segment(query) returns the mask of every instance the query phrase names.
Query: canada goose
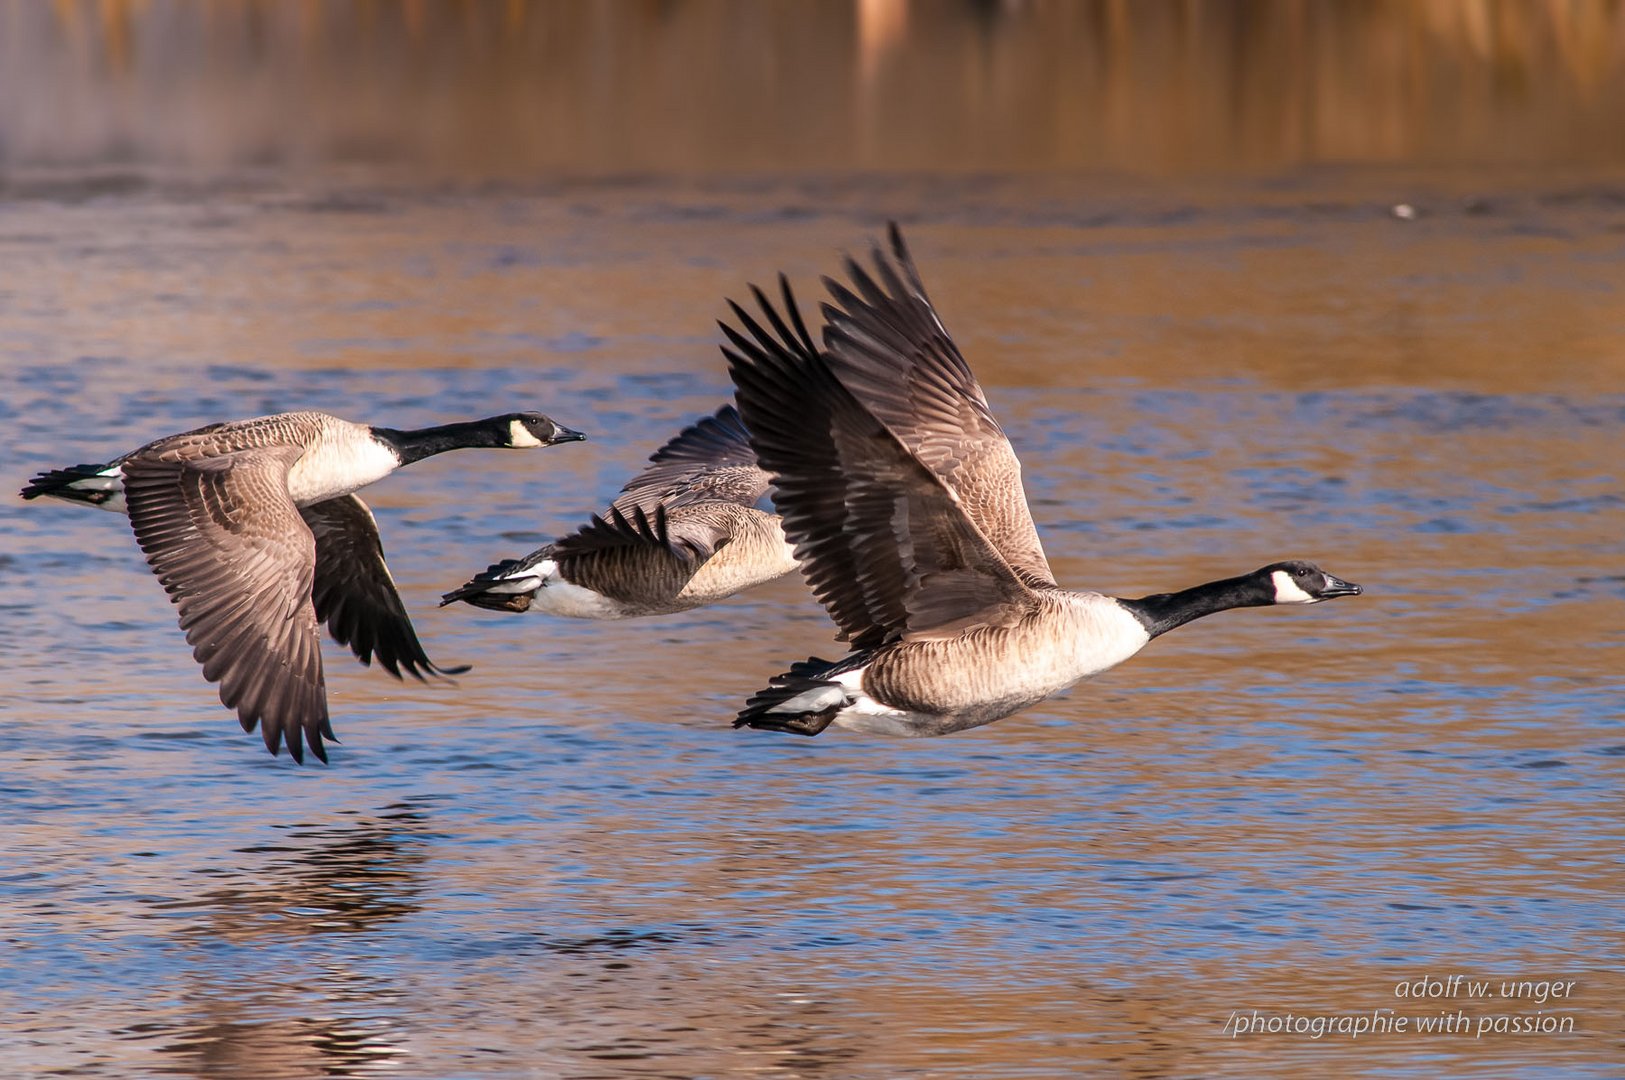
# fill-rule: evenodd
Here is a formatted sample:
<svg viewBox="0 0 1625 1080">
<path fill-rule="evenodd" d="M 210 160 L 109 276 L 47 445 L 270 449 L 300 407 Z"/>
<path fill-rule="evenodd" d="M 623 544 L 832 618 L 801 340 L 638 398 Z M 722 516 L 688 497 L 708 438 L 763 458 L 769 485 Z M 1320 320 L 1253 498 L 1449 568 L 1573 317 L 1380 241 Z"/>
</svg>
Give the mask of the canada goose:
<svg viewBox="0 0 1625 1080">
<path fill-rule="evenodd" d="M 1029 513 L 1015 456 L 974 377 L 933 308 L 895 224 L 890 231 L 892 258 L 873 250 L 879 282 L 849 257 L 845 267 L 857 292 L 826 278 L 835 305 L 824 304 L 823 350 L 814 345 L 782 274 L 783 316 L 758 289 L 752 289 L 770 330 L 733 303 L 742 331 L 723 323 L 738 404 L 763 467 L 773 476 L 774 499 L 807 580 L 853 650 L 838 663 L 813 658 L 793 666 L 748 700 L 735 725 L 815 735 L 832 723 L 852 729 L 903 736 L 939 735 L 993 722 L 1129 659 L 1153 638 L 1194 619 L 1228 608 L 1322 601 L 1362 590 L 1305 562 L 1278 562 L 1243 576 L 1134 600 L 1060 589 L 1052 576 Z"/>
<path fill-rule="evenodd" d="M 756 507 L 766 494 L 769 479 L 758 464 L 737 409 L 729 405 L 688 427 L 652 455 L 648 466 L 628 482 L 603 516 L 594 515 L 587 525 L 521 559 L 498 562 L 443 598 L 442 606 L 460 600 L 482 608 L 522 612 L 532 608 L 553 615 L 591 619 L 614 619 L 672 613 L 716 602 L 748 587 L 778 578 L 795 569 L 796 562 L 777 516 Z"/>
<path fill-rule="evenodd" d="M 215 424 L 156 440 L 107 463 L 41 472 L 20 492 L 25 499 L 47 496 L 127 514 L 149 564 L 179 609 L 179 621 L 207 680 L 219 683 L 222 704 L 236 709 L 245 732 L 262 723 L 264 743 L 276 755 L 285 736 L 291 757 L 303 762 L 300 729 L 316 758 L 328 760 L 321 737 L 334 738 L 328 716 L 317 623 L 325 622 L 334 639 L 369 667 L 373 655 L 392 676 L 454 675 L 468 668 L 439 668 L 427 659 L 387 568 L 373 516 L 354 492 L 415 461 L 461 447 L 535 448 L 586 437 L 538 413 L 519 413 L 410 431 L 366 426 L 308 410 Z"/>
</svg>

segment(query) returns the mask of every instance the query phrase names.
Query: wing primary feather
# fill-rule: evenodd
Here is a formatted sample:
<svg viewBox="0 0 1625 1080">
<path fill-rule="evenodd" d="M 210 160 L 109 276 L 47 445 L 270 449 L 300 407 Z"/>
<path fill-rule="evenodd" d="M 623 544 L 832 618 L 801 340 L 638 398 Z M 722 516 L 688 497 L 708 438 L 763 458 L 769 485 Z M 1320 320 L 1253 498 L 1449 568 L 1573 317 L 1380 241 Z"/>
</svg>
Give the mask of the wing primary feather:
<svg viewBox="0 0 1625 1080">
<path fill-rule="evenodd" d="M 796 339 L 782 318 L 760 288 L 753 284 L 750 288 L 759 306 L 771 325 L 780 342 L 791 342 Z M 787 287 L 781 275 L 781 282 Z"/>
<path fill-rule="evenodd" d="M 779 276 L 781 296 L 789 317 L 796 330 L 800 343 L 808 355 L 816 355 L 818 349 L 804 322 L 787 276 L 781 272 Z"/>
<path fill-rule="evenodd" d="M 924 285 L 912 258 L 898 223 L 893 220 L 888 223 L 888 235 L 894 256 L 901 266 L 915 295 L 929 304 Z"/>
</svg>

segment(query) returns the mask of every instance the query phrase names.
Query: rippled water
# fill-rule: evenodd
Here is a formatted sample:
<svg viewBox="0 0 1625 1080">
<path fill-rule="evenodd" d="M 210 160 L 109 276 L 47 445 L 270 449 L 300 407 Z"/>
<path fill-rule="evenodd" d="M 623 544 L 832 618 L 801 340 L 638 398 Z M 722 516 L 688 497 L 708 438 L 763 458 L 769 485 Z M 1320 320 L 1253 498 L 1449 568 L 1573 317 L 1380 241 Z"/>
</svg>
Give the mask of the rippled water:
<svg viewBox="0 0 1625 1080">
<path fill-rule="evenodd" d="M 337 747 L 327 768 L 271 759 L 214 700 L 122 521 L 56 504 L 0 503 L 0 712 L 4 733 L 0 1070 L 8 1075 L 293 1077 L 1257 1075 L 1382 1069 L 1407 1074 L 1612 1075 L 1620 1056 L 1619 789 L 1625 751 L 1621 435 L 1625 427 L 1625 196 L 1595 182 L 1489 187 L 1467 179 L 1364 175 L 1208 191 L 1075 189 L 1058 182 L 844 180 L 557 188 L 483 195 L 73 188 L 0 204 L 0 457 L 15 488 L 36 468 L 94 459 L 211 419 L 308 406 L 400 427 L 532 407 L 592 433 L 592 442 L 532 453 L 459 453 L 420 464 L 368 492 L 397 578 L 433 658 L 476 665 L 455 687 L 401 685 L 327 651 Z M 433 606 L 437 595 L 496 557 L 526 552 L 597 508 L 657 442 L 728 393 L 712 330 L 724 297 L 785 267 L 810 295 L 840 248 L 858 249 L 889 210 L 904 214 L 925 276 L 1019 450 L 1045 545 L 1063 583 L 1139 595 L 1302 556 L 1367 585 L 1367 596 L 1311 609 L 1229 613 L 1173 634 L 1118 671 L 1021 715 L 957 737 L 906 743 L 832 732 L 813 741 L 727 728 L 739 701 L 788 660 L 832 649 L 829 622 L 792 580 L 686 615 L 604 626 Z M 1572 1016 L 1572 1035 L 1232 1034 L 1231 1014 L 1436 1014 Z M 1563 1001 L 1402 1000 L 1397 982 L 1450 975 L 1575 982 Z"/>
</svg>

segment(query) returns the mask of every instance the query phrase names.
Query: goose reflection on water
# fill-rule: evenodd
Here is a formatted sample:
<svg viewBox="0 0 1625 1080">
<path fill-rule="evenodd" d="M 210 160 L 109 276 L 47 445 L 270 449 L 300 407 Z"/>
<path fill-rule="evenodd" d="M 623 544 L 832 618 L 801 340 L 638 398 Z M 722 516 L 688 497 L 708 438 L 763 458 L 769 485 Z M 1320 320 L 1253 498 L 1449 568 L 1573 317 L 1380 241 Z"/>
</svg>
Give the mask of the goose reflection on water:
<svg viewBox="0 0 1625 1080">
<path fill-rule="evenodd" d="M 415 934 L 406 927 L 435 897 L 426 887 L 438 845 L 456 841 L 434 824 L 433 796 L 423 796 L 344 820 L 288 826 L 282 842 L 236 849 L 242 864 L 216 873 L 219 883 L 187 899 L 154 901 L 151 918 L 185 921 L 175 932 L 180 1000 L 147 1002 L 147 1019 L 119 1030 L 118 1038 L 148 1044 L 175 1064 L 160 1071 L 203 1077 L 254 1077 L 258 1080 L 391 1075 L 405 1067 L 415 1042 L 433 1042 L 459 1018 L 411 1008 L 413 988 L 395 975 L 400 952 L 426 953 L 456 978 L 475 978 L 484 967 L 528 954 L 537 957 L 519 982 L 494 981 L 486 990 L 496 1000 L 522 995 L 524 1012 L 547 1017 L 531 1031 L 492 1034 L 503 1055 L 526 1043 L 525 1067 L 549 1060 L 652 1065 L 681 1051 L 681 1032 L 716 1008 L 740 1013 L 727 1054 L 764 1075 L 841 1075 L 843 1063 L 862 1056 L 869 1038 L 846 1014 L 850 1005 L 813 989 L 788 990 L 743 1010 L 723 970 L 689 965 L 684 950 L 719 945 L 752 932 L 686 923 L 638 926 L 608 924 L 582 932 L 466 932 L 447 939 Z M 670 953 L 669 962 L 633 963 L 634 956 Z M 627 1023 L 626 1016 L 665 1017 L 665 1024 Z M 498 1014 L 520 1006 L 498 1005 Z"/>
<path fill-rule="evenodd" d="M 403 992 L 368 963 L 356 936 L 375 934 L 421 910 L 422 869 L 432 837 L 425 798 L 396 804 L 340 823 L 289 826 L 286 843 L 237 849 L 246 860 L 237 870 L 221 872 L 227 880 L 191 898 L 154 904 L 154 917 L 187 919 L 174 938 L 191 959 L 179 962 L 188 985 L 176 1020 L 142 1022 L 120 1032 L 127 1039 L 159 1041 L 158 1051 L 186 1063 L 175 1070 L 197 1076 L 276 1078 L 364 1076 L 389 1073 L 406 1050 L 408 1034 L 397 1006 Z M 325 935 L 336 935 L 332 944 L 289 966 L 285 947 Z"/>
</svg>

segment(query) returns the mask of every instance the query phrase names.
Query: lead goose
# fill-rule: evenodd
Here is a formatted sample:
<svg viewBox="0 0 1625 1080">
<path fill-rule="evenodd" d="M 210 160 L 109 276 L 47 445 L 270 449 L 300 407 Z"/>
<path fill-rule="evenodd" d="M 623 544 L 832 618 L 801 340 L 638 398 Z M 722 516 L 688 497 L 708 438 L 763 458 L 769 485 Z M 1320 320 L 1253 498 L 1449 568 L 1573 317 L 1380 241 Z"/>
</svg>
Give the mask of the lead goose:
<svg viewBox="0 0 1625 1080">
<path fill-rule="evenodd" d="M 441 668 L 428 661 L 388 571 L 373 516 L 353 492 L 423 458 L 460 448 L 536 448 L 585 437 L 538 413 L 518 413 L 411 431 L 368 426 L 309 411 L 225 422 L 158 439 L 105 464 L 76 466 L 38 474 L 20 493 L 25 500 L 45 496 L 127 514 L 146 559 L 179 609 L 179 621 L 207 680 L 219 683 L 222 703 L 236 710 L 245 732 L 260 724 L 266 747 L 276 755 L 284 739 L 294 760 L 303 762 L 300 732 L 317 758 L 327 761 L 322 737 L 332 738 L 317 627 L 320 622 L 366 666 L 373 657 L 394 677 L 457 674 L 467 668 Z"/>
<path fill-rule="evenodd" d="M 1239 577 L 1134 600 L 1061 589 L 1054 581 L 1027 508 L 1017 460 L 972 374 L 938 317 L 895 225 L 890 230 L 891 258 L 875 247 L 876 279 L 850 258 L 845 265 L 855 290 L 825 278 L 835 305 L 824 304 L 823 350 L 815 346 L 782 275 L 783 315 L 755 288 L 767 326 L 732 304 L 742 330 L 722 324 L 732 348 L 725 347 L 739 405 L 805 577 L 853 650 L 842 660 L 797 663 L 748 700 L 735 725 L 813 735 L 831 725 L 900 736 L 939 735 L 993 722 L 1129 659 L 1155 637 L 1202 616 L 1235 607 L 1314 603 L 1362 590 L 1303 561 L 1278 562 Z"/>
<path fill-rule="evenodd" d="M 768 476 L 759 466 L 736 408 L 729 404 L 688 427 L 653 454 L 649 465 L 627 483 L 603 516 L 594 515 L 587 525 L 523 558 L 499 562 L 442 598 L 442 606 L 460 600 L 482 608 L 520 612 L 533 609 L 553 615 L 591 619 L 616 619 L 678 612 L 716 602 L 748 587 L 781 577 L 797 567 L 777 516 L 756 507 L 767 496 Z"/>
</svg>

